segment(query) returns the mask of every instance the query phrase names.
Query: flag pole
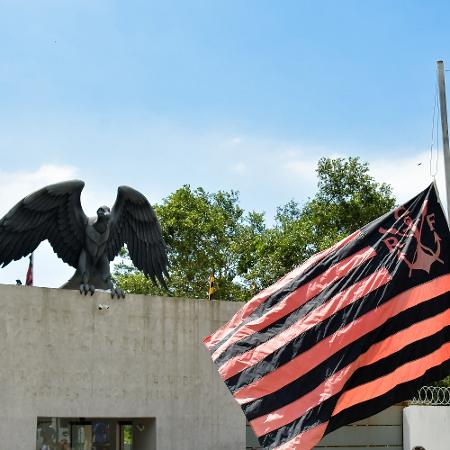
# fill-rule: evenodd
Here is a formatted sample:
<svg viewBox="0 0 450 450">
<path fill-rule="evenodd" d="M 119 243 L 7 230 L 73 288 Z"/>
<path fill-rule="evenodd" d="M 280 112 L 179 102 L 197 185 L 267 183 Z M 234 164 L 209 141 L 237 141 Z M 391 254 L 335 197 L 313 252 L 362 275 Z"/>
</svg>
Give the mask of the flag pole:
<svg viewBox="0 0 450 450">
<path fill-rule="evenodd" d="M 437 63 L 437 70 L 439 94 L 441 121 L 443 145 L 446 192 L 447 219 L 450 225 L 450 161 L 449 138 L 448 133 L 447 110 L 445 83 L 444 61 L 440 60 Z"/>
</svg>

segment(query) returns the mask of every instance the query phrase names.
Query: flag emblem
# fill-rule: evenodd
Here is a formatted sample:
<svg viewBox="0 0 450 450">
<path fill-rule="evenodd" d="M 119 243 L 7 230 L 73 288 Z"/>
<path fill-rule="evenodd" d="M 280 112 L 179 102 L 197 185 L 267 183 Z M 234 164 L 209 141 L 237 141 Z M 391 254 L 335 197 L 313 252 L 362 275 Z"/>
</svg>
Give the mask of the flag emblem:
<svg viewBox="0 0 450 450">
<path fill-rule="evenodd" d="M 435 228 L 435 213 L 428 214 L 428 201 L 425 199 L 421 214 L 414 222 L 408 210 L 402 207 L 394 211 L 394 217 L 403 222 L 402 229 L 391 228 L 387 230 L 381 226 L 378 233 L 390 235 L 383 240 L 390 252 L 395 252 L 398 259 L 405 262 L 410 269 L 409 276 L 411 278 L 413 270 L 424 270 L 429 273 L 432 265 L 435 261 L 443 263 L 442 259 L 439 258 L 441 250 L 441 239 Z M 401 248 L 405 245 L 401 244 L 398 237 L 409 238 L 416 241 L 412 261 Z M 423 234 L 427 231 L 433 235 L 434 244 L 430 247 L 423 242 Z"/>
<path fill-rule="evenodd" d="M 242 409 L 260 442 L 267 449 L 311 449 L 327 434 L 339 427 L 372 415 L 399 401 L 410 398 L 425 383 L 444 378 L 450 371 L 450 251 L 450 232 L 433 184 L 404 205 L 372 222 L 332 247 L 314 256 L 248 302 L 223 326 L 204 340 L 221 377 Z"/>
</svg>

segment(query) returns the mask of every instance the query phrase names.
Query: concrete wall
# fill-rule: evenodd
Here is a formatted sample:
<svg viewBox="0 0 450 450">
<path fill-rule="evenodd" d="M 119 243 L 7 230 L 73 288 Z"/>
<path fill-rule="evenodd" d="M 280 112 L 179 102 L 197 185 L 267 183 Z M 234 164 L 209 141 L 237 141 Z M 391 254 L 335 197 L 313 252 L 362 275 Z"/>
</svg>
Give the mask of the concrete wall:
<svg viewBox="0 0 450 450">
<path fill-rule="evenodd" d="M 403 430 L 404 450 L 410 450 L 415 446 L 421 446 L 428 450 L 450 450 L 450 406 L 408 406 L 403 411 Z"/>
<path fill-rule="evenodd" d="M 245 448 L 245 419 L 240 409 L 220 379 L 205 348 L 201 343 L 202 338 L 225 322 L 241 305 L 230 302 L 213 302 L 129 295 L 125 300 L 111 299 L 106 293 L 97 293 L 92 297 L 85 297 L 74 291 L 0 285 L 0 449 L 29 450 L 35 448 L 36 417 L 131 417 L 155 418 L 157 450 L 186 450 L 237 450 Z M 109 311 L 98 311 L 97 304 L 110 304 Z"/>
</svg>

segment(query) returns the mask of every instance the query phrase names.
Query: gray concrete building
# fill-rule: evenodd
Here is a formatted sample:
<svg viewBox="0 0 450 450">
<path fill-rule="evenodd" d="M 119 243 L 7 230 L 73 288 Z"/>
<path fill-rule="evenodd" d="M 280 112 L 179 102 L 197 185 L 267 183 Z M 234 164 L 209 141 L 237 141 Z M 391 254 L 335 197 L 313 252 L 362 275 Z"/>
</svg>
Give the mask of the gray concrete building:
<svg viewBox="0 0 450 450">
<path fill-rule="evenodd" d="M 58 449 L 97 450 L 236 450 L 245 448 L 245 419 L 240 409 L 220 379 L 202 342 L 202 338 L 228 320 L 242 304 L 234 303 L 129 295 L 125 300 L 113 299 L 107 294 L 98 292 L 92 297 L 81 296 L 78 292 L 34 287 L 0 285 L 0 450 Z M 108 305 L 103 310 L 99 305 Z"/>
</svg>

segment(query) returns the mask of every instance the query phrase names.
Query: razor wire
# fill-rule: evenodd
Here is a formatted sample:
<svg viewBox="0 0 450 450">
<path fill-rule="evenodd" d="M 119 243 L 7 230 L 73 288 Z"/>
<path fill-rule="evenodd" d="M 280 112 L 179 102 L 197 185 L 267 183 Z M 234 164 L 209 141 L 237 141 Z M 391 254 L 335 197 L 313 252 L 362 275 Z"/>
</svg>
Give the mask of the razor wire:
<svg viewBox="0 0 450 450">
<path fill-rule="evenodd" d="M 450 405 L 450 387 L 432 386 L 425 386 L 421 387 L 412 401 L 412 404 L 419 405 L 437 406 L 441 406 Z"/>
</svg>

